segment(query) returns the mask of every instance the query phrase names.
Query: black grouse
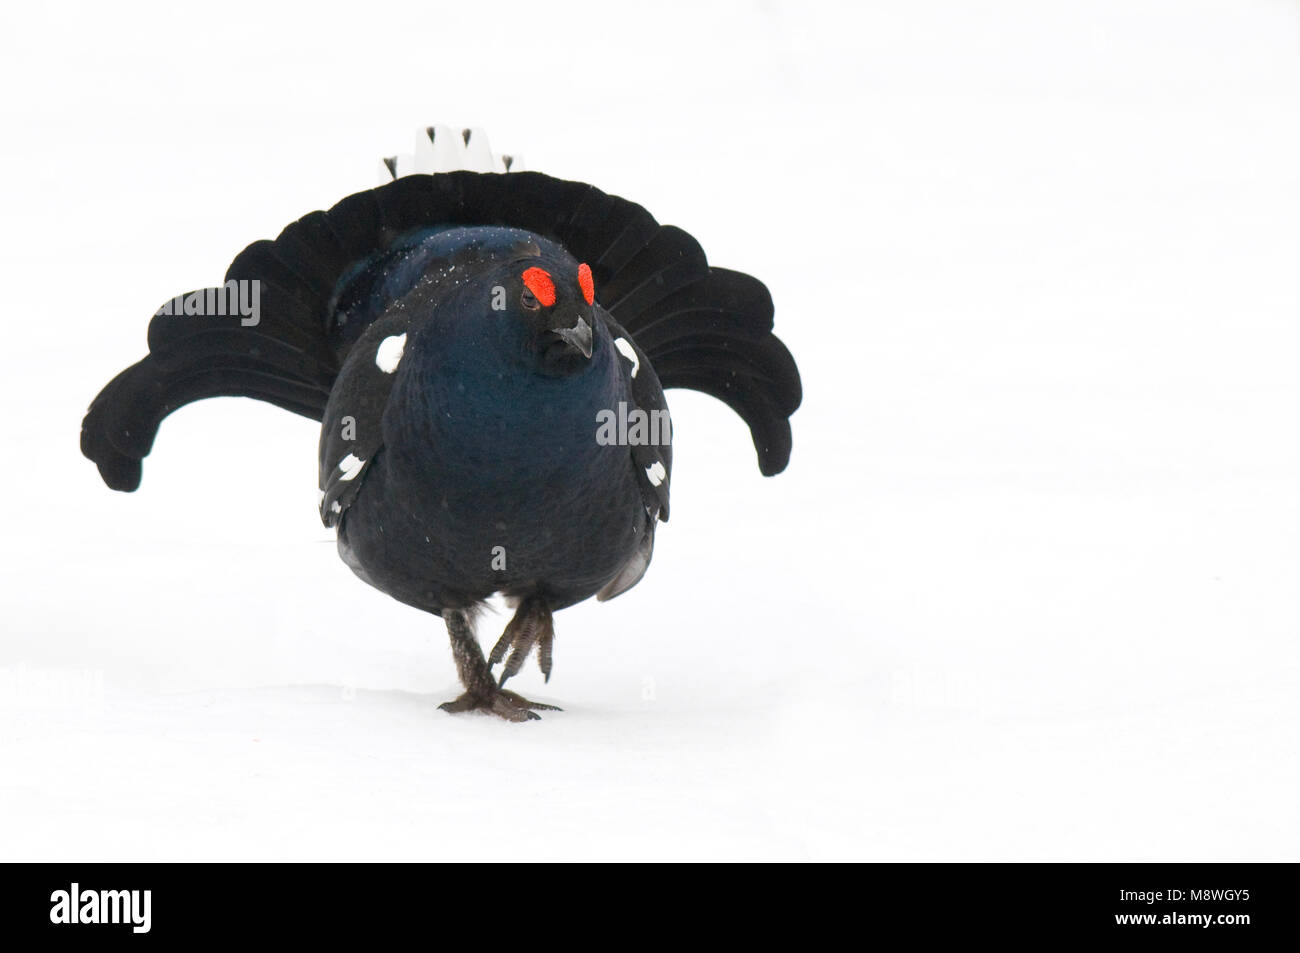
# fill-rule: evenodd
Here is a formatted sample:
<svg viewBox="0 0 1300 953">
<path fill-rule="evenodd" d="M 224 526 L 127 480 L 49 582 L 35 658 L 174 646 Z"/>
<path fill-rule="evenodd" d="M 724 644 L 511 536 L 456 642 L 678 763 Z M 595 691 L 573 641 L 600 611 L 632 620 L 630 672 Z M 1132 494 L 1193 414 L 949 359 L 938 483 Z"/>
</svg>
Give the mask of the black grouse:
<svg viewBox="0 0 1300 953">
<path fill-rule="evenodd" d="M 318 455 L 321 520 L 336 531 L 340 555 L 361 579 L 398 600 L 444 618 L 464 694 L 440 707 L 451 712 L 480 709 L 520 722 L 547 708 L 503 688 L 535 647 L 546 679 L 552 671 L 553 612 L 589 598 L 611 599 L 638 583 L 651 559 L 656 523 L 669 517 L 671 429 L 663 390 L 675 387 L 699 390 L 728 403 L 749 425 L 763 475 L 782 472 L 792 451 L 789 420 L 802 399 L 798 370 L 787 348 L 772 334 L 773 306 L 766 286 L 749 275 L 709 266 L 698 242 L 677 227 L 660 225 L 644 208 L 592 187 L 531 172 L 456 171 L 403 176 L 292 223 L 274 240 L 254 242 L 233 260 L 222 286 L 175 297 L 149 322 L 149 355 L 114 378 L 93 401 L 82 425 L 81 448 L 113 490 L 134 491 L 162 418 L 191 401 L 218 396 L 252 397 L 323 422 Z M 498 592 L 517 610 L 487 659 L 473 633 L 476 610 Z"/>
</svg>

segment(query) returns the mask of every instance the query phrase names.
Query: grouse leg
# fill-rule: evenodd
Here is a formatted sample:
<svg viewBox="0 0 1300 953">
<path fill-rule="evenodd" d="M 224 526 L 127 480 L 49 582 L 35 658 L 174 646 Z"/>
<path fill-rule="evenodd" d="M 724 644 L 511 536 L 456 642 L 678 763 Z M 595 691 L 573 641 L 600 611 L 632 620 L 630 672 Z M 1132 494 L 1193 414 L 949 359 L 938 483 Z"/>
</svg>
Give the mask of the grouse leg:
<svg viewBox="0 0 1300 953">
<path fill-rule="evenodd" d="M 538 663 L 547 683 L 551 674 L 554 633 L 553 618 L 550 607 L 544 598 L 537 596 L 527 596 L 521 600 L 514 616 L 493 649 L 489 661 L 489 666 L 494 666 L 506 657 L 507 651 L 513 649 L 503 669 L 498 685 L 503 687 L 507 680 L 517 674 L 535 645 L 538 650 Z"/>
<path fill-rule="evenodd" d="M 475 636 L 470 614 L 464 610 L 445 610 L 444 616 L 459 677 L 466 691 L 456 699 L 438 706 L 444 711 L 455 713 L 478 709 L 485 710 L 511 721 L 537 720 L 541 717 L 532 709 L 561 710 L 554 706 L 533 702 L 513 692 L 504 690 L 495 681 Z"/>
</svg>

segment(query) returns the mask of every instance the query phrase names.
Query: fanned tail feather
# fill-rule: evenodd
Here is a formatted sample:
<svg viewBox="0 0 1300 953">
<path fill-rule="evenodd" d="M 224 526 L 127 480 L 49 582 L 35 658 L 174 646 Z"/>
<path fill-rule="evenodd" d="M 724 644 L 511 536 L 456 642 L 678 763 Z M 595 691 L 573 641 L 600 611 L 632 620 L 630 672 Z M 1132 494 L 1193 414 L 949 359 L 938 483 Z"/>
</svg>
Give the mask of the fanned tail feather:
<svg viewBox="0 0 1300 953">
<path fill-rule="evenodd" d="M 237 256 L 226 274 L 227 282 L 259 281 L 259 321 L 247 326 L 239 315 L 158 315 L 149 323 L 149 355 L 113 379 L 94 400 L 82 425 L 81 446 L 111 488 L 130 491 L 139 487 L 142 458 L 149 453 L 161 421 L 180 406 L 208 397 L 244 395 L 320 420 L 334 381 L 351 344 L 363 328 L 333 328 L 331 318 L 344 277 L 412 231 L 438 225 L 503 225 L 529 230 L 558 241 L 593 268 L 597 298 L 647 354 L 664 388 L 682 387 L 707 393 L 730 405 L 749 426 L 763 474 L 777 474 L 787 465 L 792 444 L 788 419 L 801 402 L 799 374 L 789 351 L 772 333 L 773 306 L 766 287 L 748 275 L 709 266 L 700 245 L 682 229 L 659 225 L 644 208 L 582 183 L 562 181 L 535 172 L 489 173 L 460 171 L 403 176 L 382 187 L 348 196 L 328 211 L 316 211 L 289 225 L 275 240 L 256 241 Z"/>
<path fill-rule="evenodd" d="M 709 394 L 730 406 L 748 425 L 757 453 L 761 473 L 771 476 L 786 469 L 793 442 L 788 418 L 801 404 L 801 382 L 794 359 L 783 343 L 772 333 L 774 308 L 766 286 L 747 274 L 707 266 L 697 243 L 686 233 L 665 226 L 669 239 L 647 246 L 647 255 L 637 260 L 639 281 L 608 306 L 647 354 L 664 388 L 687 388 Z"/>
</svg>

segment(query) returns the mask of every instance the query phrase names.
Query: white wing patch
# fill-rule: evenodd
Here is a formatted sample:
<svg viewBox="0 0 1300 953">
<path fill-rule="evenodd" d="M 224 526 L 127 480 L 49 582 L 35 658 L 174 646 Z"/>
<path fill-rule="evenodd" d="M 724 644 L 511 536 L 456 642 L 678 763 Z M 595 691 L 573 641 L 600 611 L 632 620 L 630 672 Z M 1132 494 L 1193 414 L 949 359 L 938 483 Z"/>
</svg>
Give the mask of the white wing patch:
<svg viewBox="0 0 1300 953">
<path fill-rule="evenodd" d="M 339 462 L 338 467 L 342 472 L 340 479 L 344 481 L 350 481 L 358 475 L 365 463 L 365 460 L 358 458 L 353 454 L 350 453 Z"/>
<path fill-rule="evenodd" d="M 407 338 L 407 333 L 386 337 L 379 345 L 376 352 L 375 362 L 379 369 L 385 373 L 391 374 L 395 372 L 402 358 Z"/>
<path fill-rule="evenodd" d="M 631 377 L 635 378 L 639 369 L 639 360 L 633 347 L 625 338 L 619 337 L 614 342 L 616 347 L 624 357 L 628 359 L 632 364 L 631 373 Z"/>
<path fill-rule="evenodd" d="M 646 467 L 645 470 L 647 477 L 653 486 L 657 486 L 661 485 L 666 475 L 666 471 L 663 465 L 660 461 L 655 461 L 654 463 Z"/>
</svg>

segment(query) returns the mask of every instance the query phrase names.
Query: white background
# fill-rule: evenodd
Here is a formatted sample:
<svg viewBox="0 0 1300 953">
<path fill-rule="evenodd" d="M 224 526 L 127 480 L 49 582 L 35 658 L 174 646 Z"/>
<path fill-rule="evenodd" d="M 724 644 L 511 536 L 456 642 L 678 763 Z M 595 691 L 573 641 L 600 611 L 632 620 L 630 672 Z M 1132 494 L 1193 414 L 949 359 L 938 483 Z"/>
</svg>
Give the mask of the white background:
<svg viewBox="0 0 1300 953">
<path fill-rule="evenodd" d="M 498 3 L 221 4 L 199 15 L 177 4 L 7 5 L 0 28 L 3 514 L 0 560 L 0 859 L 433 858 L 1300 859 L 1296 737 L 1300 675 L 1300 5 L 1279 0 L 820 4 L 516 4 Z M 171 294 L 216 282 L 242 246 L 375 181 L 378 156 L 410 150 L 415 129 L 431 122 L 484 125 L 498 151 L 520 151 L 530 167 L 620 193 L 695 234 L 714 262 L 762 277 L 806 384 L 789 471 L 761 479 L 745 428 L 722 404 L 674 391 L 674 508 L 647 578 L 623 599 L 562 612 L 551 684 L 530 663 L 517 688 L 567 709 L 526 726 L 435 710 L 458 691 L 442 625 L 353 579 L 315 516 L 315 425 L 251 400 L 192 405 L 165 422 L 138 494 L 112 494 L 77 450 L 80 417 L 99 387 L 142 354 L 148 315 Z M 483 622 L 489 645 L 508 616 Z"/>
</svg>

